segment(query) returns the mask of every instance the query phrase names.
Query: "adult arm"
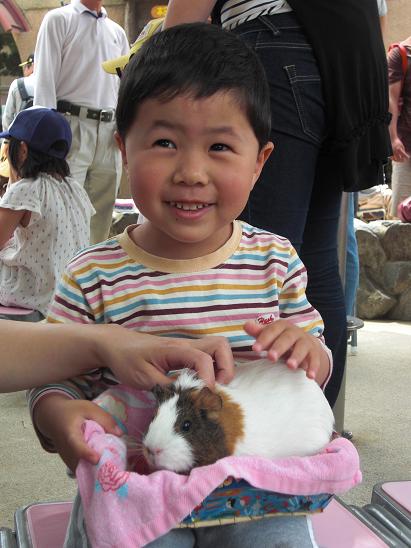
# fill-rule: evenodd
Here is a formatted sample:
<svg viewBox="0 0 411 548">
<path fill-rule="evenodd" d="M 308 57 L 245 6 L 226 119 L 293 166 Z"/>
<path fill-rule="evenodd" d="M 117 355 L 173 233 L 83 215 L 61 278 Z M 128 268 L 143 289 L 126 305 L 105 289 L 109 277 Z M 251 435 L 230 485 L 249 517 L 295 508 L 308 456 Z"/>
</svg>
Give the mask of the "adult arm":
<svg viewBox="0 0 411 548">
<path fill-rule="evenodd" d="M 57 102 L 57 85 L 62 63 L 62 54 L 65 32 L 65 21 L 58 8 L 47 13 L 42 22 L 38 33 L 35 51 L 35 73 L 36 75 L 34 85 L 34 105 L 42 106 L 50 108 L 56 108 Z"/>
<path fill-rule="evenodd" d="M 185 23 L 202 22 L 206 22 L 217 0 L 204 0 L 200 1 L 188 0 L 169 0 L 166 17 L 163 28 L 166 28 Z"/>
<path fill-rule="evenodd" d="M 206 352 L 188 342 L 137 333 L 113 324 L 109 325 L 89 325 L 26 323 L 2 320 L 0 324 L 0 343 L 2 364 L 0 370 L 0 392 L 9 392 L 66 379 L 96 368 L 110 368 L 121 382 L 138 388 L 149 389 L 154 385 L 172 382 L 165 375 L 169 370 L 181 368 L 182 364 L 198 371 L 199 375 L 211 386 L 214 382 L 214 369 L 212 357 Z M 223 354 L 227 352 L 223 339 L 212 337 L 209 343 L 210 351 L 213 338 L 215 351 Z M 226 374 L 231 379 L 232 373 L 229 356 L 225 356 Z"/>
<path fill-rule="evenodd" d="M 402 85 L 402 79 L 389 85 L 389 110 L 392 116 L 389 126 L 389 130 L 393 152 L 392 160 L 399 162 L 403 162 L 410 158 L 406 151 L 404 145 L 398 135 L 397 127 L 399 115 L 399 103 L 401 95 Z"/>
</svg>

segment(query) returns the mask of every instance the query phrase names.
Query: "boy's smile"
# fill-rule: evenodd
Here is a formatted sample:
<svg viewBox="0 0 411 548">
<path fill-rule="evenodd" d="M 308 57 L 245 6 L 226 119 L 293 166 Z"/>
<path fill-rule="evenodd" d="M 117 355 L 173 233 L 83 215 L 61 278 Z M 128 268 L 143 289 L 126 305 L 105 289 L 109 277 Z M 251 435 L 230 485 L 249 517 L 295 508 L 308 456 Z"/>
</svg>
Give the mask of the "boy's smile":
<svg viewBox="0 0 411 548">
<path fill-rule="evenodd" d="M 233 91 L 217 93 L 209 98 L 194 99 L 189 95 L 180 95 L 170 100 L 150 99 L 141 104 L 133 124 L 127 134 L 124 142 L 118 137 L 119 143 L 130 182 L 131 192 L 137 207 L 148 221 L 133 230 L 131 234 L 132 239 L 147 252 L 166 258 L 188 259 L 206 255 L 215 251 L 229 239 L 232 229 L 232 222 L 241 212 L 266 160 L 272 149 L 272 144 L 268 143 L 260 152 L 257 139 L 242 107 L 241 101 Z"/>
</svg>

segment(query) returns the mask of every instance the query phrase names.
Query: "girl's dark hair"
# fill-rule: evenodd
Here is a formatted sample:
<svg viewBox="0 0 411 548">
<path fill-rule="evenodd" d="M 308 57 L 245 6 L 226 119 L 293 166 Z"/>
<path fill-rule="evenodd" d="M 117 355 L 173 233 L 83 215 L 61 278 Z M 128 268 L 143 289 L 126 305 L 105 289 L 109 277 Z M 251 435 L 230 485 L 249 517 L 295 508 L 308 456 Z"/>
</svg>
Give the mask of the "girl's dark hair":
<svg viewBox="0 0 411 548">
<path fill-rule="evenodd" d="M 216 26 L 202 23 L 196 23 L 176 26 L 152 36 L 129 62 L 125 70 L 121 81 L 116 112 L 117 129 L 123 140 L 132 125 L 142 102 L 147 99 L 156 98 L 168 101 L 179 95 L 190 94 L 196 99 L 207 98 L 221 91 L 232 91 L 237 95 L 261 148 L 268 142 L 270 133 L 270 109 L 269 92 L 264 69 L 255 53 L 239 38 L 233 33 L 221 29 Z"/>
<path fill-rule="evenodd" d="M 35 178 L 41 173 L 46 173 L 61 179 L 67 178 L 70 174 L 70 170 L 66 160 L 53 157 L 33 149 L 28 144 L 28 155 L 25 161 L 20 166 L 19 159 L 19 153 L 21 140 L 11 137 L 10 136 L 8 153 L 9 161 L 11 165 L 21 178 Z"/>
</svg>

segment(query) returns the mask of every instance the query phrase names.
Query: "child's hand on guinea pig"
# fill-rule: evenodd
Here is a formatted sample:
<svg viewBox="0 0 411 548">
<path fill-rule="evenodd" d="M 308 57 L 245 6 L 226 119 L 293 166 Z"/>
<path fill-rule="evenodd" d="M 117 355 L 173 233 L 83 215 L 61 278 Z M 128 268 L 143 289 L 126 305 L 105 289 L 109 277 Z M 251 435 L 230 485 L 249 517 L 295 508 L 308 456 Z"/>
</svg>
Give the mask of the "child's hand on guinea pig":
<svg viewBox="0 0 411 548">
<path fill-rule="evenodd" d="M 322 344 L 319 339 L 308 333 L 299 327 L 286 320 L 278 320 L 267 325 L 261 325 L 252 321 L 246 321 L 244 328 L 249 335 L 255 337 L 256 341 L 252 347 L 254 351 L 259 352 L 266 351 L 268 359 L 276 363 L 282 357 L 288 367 L 292 369 L 300 368 L 305 370 L 308 378 L 315 379 L 321 385 L 327 376 L 329 366 L 328 357 Z"/>
</svg>

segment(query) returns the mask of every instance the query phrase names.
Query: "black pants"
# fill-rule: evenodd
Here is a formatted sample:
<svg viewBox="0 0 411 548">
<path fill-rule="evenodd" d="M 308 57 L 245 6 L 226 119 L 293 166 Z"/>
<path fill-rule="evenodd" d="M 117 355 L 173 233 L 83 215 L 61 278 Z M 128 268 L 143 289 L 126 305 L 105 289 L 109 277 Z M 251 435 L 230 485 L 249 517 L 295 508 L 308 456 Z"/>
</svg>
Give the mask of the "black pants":
<svg viewBox="0 0 411 548">
<path fill-rule="evenodd" d="M 276 147 L 263 169 L 261 177 L 255 186 L 241 218 L 253 225 L 287 237 L 298 251 L 307 269 L 308 275 L 307 298 L 320 313 L 325 323 L 325 339 L 333 354 L 334 364 L 333 374 L 325 392 L 330 404 L 334 405 L 337 398 L 345 366 L 347 338 L 346 333 L 346 316 L 343 291 L 338 268 L 337 233 L 342 193 L 331 180 L 324 180 L 318 161 L 322 142 L 326 132 L 326 115 L 322 92 L 321 79 L 313 52 L 301 27 L 292 12 L 257 19 L 241 25 L 234 30 L 255 50 L 265 69 L 270 89 L 272 117 L 272 128 L 271 139 Z"/>
</svg>

